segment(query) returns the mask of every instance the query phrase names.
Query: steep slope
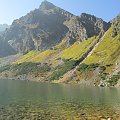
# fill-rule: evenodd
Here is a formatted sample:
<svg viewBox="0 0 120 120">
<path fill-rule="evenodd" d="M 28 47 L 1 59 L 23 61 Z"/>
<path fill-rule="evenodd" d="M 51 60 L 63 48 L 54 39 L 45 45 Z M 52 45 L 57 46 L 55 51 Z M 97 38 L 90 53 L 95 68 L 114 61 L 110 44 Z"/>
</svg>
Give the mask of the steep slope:
<svg viewBox="0 0 120 120">
<path fill-rule="evenodd" d="M 2 57 L 6 57 L 7 56 L 16 54 L 16 52 L 7 42 L 1 41 L 0 42 L 0 59 Z"/>
<path fill-rule="evenodd" d="M 59 42 L 64 38 L 66 33 L 67 33 L 68 29 L 63 23 L 64 23 L 64 21 L 68 20 L 74 15 L 52 4 L 45 0 L 45 1 L 42 2 L 39 8 L 40 9 L 34 9 L 36 10 L 32 11 L 25 16 L 20 18 L 20 19 L 14 21 L 11 26 L 10 29 L 5 32 L 4 37 L 5 35 L 5 40 L 9 42 L 13 47 L 16 51 L 21 52 L 26 52 L 32 50 L 44 51 L 45 50 L 50 48 L 55 45 Z"/>
<path fill-rule="evenodd" d="M 114 37 L 119 34 L 120 34 L 120 13 L 116 18 L 112 20 L 113 29 L 112 32 L 112 37 Z"/>
<path fill-rule="evenodd" d="M 69 41 L 68 47 L 69 46 L 78 40 L 80 41 L 85 40 L 93 36 L 97 36 L 100 32 L 104 32 L 108 29 L 109 25 L 109 23 L 107 23 L 101 19 L 96 17 L 95 16 L 83 13 L 82 15 L 78 17 L 60 8 L 45 0 L 41 4 L 39 8 L 32 11 L 19 19 L 15 20 L 14 21 L 9 29 L 4 33 L 4 37 L 5 41 L 8 41 L 11 46 L 19 53 L 25 53 L 30 51 L 31 50 L 43 51 L 51 48 L 60 42 L 65 38 Z"/>
<path fill-rule="evenodd" d="M 102 80 L 106 80 L 103 82 L 104 81 L 100 82 L 105 85 L 106 85 L 107 82 L 107 85 L 113 85 L 111 86 L 117 85 L 115 86 L 120 86 L 120 15 L 119 15 L 112 21 L 112 25 L 110 29 L 108 30 L 103 38 L 103 39 L 99 44 L 96 49 L 92 52 L 91 56 L 87 57 L 84 62 L 86 64 L 93 64 L 98 63 L 103 66 L 104 66 L 102 70 L 99 75 Z"/>
<path fill-rule="evenodd" d="M 108 64 L 114 64 L 118 58 L 120 54 L 120 35 L 118 35 L 114 37 L 112 37 L 112 33 L 113 27 L 111 27 L 107 32 L 105 36 L 104 36 L 102 41 L 100 42 L 98 46 L 93 52 L 84 62 L 84 63 L 88 64 L 97 63 L 105 65 Z"/>
<path fill-rule="evenodd" d="M 81 41 L 80 42 L 94 36 L 100 35 L 98 34 L 103 33 L 103 35 L 105 31 L 110 27 L 110 23 L 107 23 L 101 19 L 89 14 L 83 13 L 79 16 L 75 16 L 70 19 L 70 20 L 65 22 L 66 26 L 70 29 L 69 30 L 66 36 L 67 36 L 68 40 L 69 40 L 70 44 L 72 44 L 77 40 Z"/>
<path fill-rule="evenodd" d="M 95 44 L 97 43 L 98 37 L 92 37 L 88 39 L 81 42 L 76 41 L 78 42 L 76 42 L 71 46 L 63 51 L 63 55 L 60 57 L 64 59 L 79 60 L 84 57 L 87 52 L 88 54 L 88 52 L 94 45 Z"/>
<path fill-rule="evenodd" d="M 11 55 L 16 54 L 16 51 L 7 43 L 9 42 L 4 41 L 0 35 L 0 58 L 3 57 L 5 57 Z"/>
<path fill-rule="evenodd" d="M 62 59 L 66 59 L 67 60 L 71 59 L 72 60 L 76 60 L 76 61 L 80 59 L 89 51 L 92 46 L 94 46 L 94 44 L 96 44 L 98 39 L 97 37 L 93 37 L 91 38 L 90 38 L 80 43 L 78 41 L 76 42 L 71 46 L 67 48 L 66 49 L 67 43 L 66 41 L 65 43 L 65 40 L 61 42 L 61 43 L 54 47 L 53 46 L 53 50 L 47 50 L 43 52 L 40 53 L 35 51 L 32 51 L 27 54 L 24 55 L 20 60 L 16 61 L 16 63 L 31 62 L 43 62 L 48 61 L 48 60 L 53 58 L 56 59 L 54 58 L 58 59 L 58 57 Z"/>
<path fill-rule="evenodd" d="M 30 73 L 26 73 L 27 75 L 28 76 L 32 74 L 33 74 L 32 77 L 36 74 L 31 73 L 28 69 L 30 69 L 30 65 L 30 64 L 35 63 L 33 64 L 39 64 L 41 63 L 44 67 L 44 65 L 48 65 L 51 69 L 52 70 L 48 72 L 50 73 L 46 73 L 44 80 L 52 81 L 56 79 L 58 79 L 67 72 L 75 67 L 84 57 L 94 45 L 95 44 L 97 43 L 98 39 L 98 37 L 92 37 L 85 41 L 80 42 L 82 43 L 77 42 L 70 47 L 66 49 L 67 44 L 68 46 L 68 42 L 67 40 L 63 40 L 61 43 L 54 47 L 50 50 L 46 50 L 46 51 L 40 53 L 35 51 L 32 51 L 24 55 L 18 60 L 16 62 L 12 63 L 12 66 L 8 66 L 6 69 L 6 67 L 2 69 L 2 71 L 7 70 L 14 71 L 14 75 L 16 73 L 15 69 L 17 69 L 17 72 L 25 67 L 24 65 L 28 65 L 27 66 L 26 68 L 28 72 L 30 72 Z M 21 66 L 21 69 L 16 68 L 17 66 Z M 37 77 L 38 77 L 40 73 L 38 73 Z M 4 72 L 3 73 L 1 76 L 3 76 Z M 29 64 L 25 64 L 27 63 L 31 63 Z M 24 77 L 27 79 L 29 78 Z M 75 51 L 79 50 L 78 51 L 78 52 Z M 12 71 L 11 75 L 13 73 Z M 70 52 L 73 51 L 72 53 Z M 65 55 L 67 54 L 68 56 Z M 15 68 L 13 67 L 16 66 Z M 47 74 L 47 79 L 46 77 Z M 14 77 L 17 79 L 15 76 Z M 21 71 L 20 73 L 22 73 Z"/>
<path fill-rule="evenodd" d="M 112 25 L 110 29 L 106 32 L 102 38 L 93 49 L 88 55 L 82 62 L 81 64 L 74 69 L 71 70 L 65 74 L 64 75 L 58 82 L 76 83 L 88 85 L 111 86 L 120 86 L 120 35 L 119 31 L 120 29 L 119 25 L 120 21 L 120 16 L 118 16 L 112 21 Z M 76 49 L 77 51 L 79 50 L 77 49 Z M 116 33 L 115 31 L 116 29 Z M 66 55 L 68 55 L 67 53 Z"/>
</svg>

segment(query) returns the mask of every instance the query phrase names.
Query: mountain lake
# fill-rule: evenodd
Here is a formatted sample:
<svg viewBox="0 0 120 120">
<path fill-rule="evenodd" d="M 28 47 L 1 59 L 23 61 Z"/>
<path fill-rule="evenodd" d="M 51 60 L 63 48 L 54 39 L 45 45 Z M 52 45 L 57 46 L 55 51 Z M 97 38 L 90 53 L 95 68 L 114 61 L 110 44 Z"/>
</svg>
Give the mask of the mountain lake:
<svg viewBox="0 0 120 120">
<path fill-rule="evenodd" d="M 120 120 L 120 88 L 104 88 L 88 86 L 73 85 L 65 84 L 60 84 L 42 83 L 36 82 L 8 80 L 0 80 L 0 120 Z"/>
</svg>

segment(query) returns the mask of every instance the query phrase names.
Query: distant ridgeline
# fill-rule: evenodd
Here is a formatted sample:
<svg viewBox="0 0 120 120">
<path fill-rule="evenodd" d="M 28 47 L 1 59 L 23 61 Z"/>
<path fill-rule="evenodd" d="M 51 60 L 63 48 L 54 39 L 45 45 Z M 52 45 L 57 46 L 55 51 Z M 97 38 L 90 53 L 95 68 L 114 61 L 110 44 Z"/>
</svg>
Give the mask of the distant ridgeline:
<svg viewBox="0 0 120 120">
<path fill-rule="evenodd" d="M 6 30 L 8 28 L 10 28 L 10 26 L 6 24 L 0 24 L 0 32 L 2 32 Z"/>
<path fill-rule="evenodd" d="M 1 75 L 4 78 L 11 76 L 11 78 L 20 79 L 33 79 L 37 81 L 63 82 L 68 83 L 75 83 L 90 84 L 104 86 L 113 86 L 119 84 L 120 74 L 120 14 L 114 19 L 110 22 L 106 22 L 101 19 L 89 14 L 83 13 L 79 16 L 76 16 L 60 8 L 45 0 L 46 1 L 42 2 L 39 8 L 32 11 L 25 16 L 24 16 L 19 19 L 13 21 L 12 25 L 1 34 L 0 43 L 1 41 L 0 48 L 0 57 L 4 57 L 10 55 L 18 53 L 22 53 L 20 55 L 16 55 L 11 58 L 9 62 L 7 62 L 7 66 L 5 66 L 0 69 Z M 3 60 L 1 58 L 1 66 Z"/>
</svg>

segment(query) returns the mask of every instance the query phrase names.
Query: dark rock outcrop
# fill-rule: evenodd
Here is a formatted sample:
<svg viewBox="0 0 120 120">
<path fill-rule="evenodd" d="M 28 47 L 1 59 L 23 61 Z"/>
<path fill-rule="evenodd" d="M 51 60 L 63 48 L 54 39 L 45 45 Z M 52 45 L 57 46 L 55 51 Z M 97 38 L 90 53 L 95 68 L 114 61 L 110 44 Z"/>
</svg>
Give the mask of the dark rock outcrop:
<svg viewBox="0 0 120 120">
<path fill-rule="evenodd" d="M 16 54 L 16 51 L 9 45 L 7 41 L 3 41 L 2 37 L 0 35 L 0 59 L 2 57 L 6 57 L 7 56 Z"/>
</svg>

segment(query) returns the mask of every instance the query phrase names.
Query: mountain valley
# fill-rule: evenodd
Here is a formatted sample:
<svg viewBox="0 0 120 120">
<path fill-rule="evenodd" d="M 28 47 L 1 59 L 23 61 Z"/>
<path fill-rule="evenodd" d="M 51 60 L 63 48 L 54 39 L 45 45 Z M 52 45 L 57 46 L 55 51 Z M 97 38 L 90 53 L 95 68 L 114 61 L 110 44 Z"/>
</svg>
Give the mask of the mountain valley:
<svg viewBox="0 0 120 120">
<path fill-rule="evenodd" d="M 100 18 L 98 18 L 93 15 L 83 13 L 79 16 L 76 16 L 71 13 L 64 10 L 60 8 L 45 0 L 41 4 L 39 8 L 32 11 L 26 15 L 18 19 L 13 21 L 12 25 L 7 29 L 0 35 L 0 78 L 9 79 L 27 80 L 34 81 L 48 82 L 57 83 L 63 83 L 78 84 L 100 86 L 120 86 L 120 14 L 110 22 L 106 22 Z"/>
</svg>

